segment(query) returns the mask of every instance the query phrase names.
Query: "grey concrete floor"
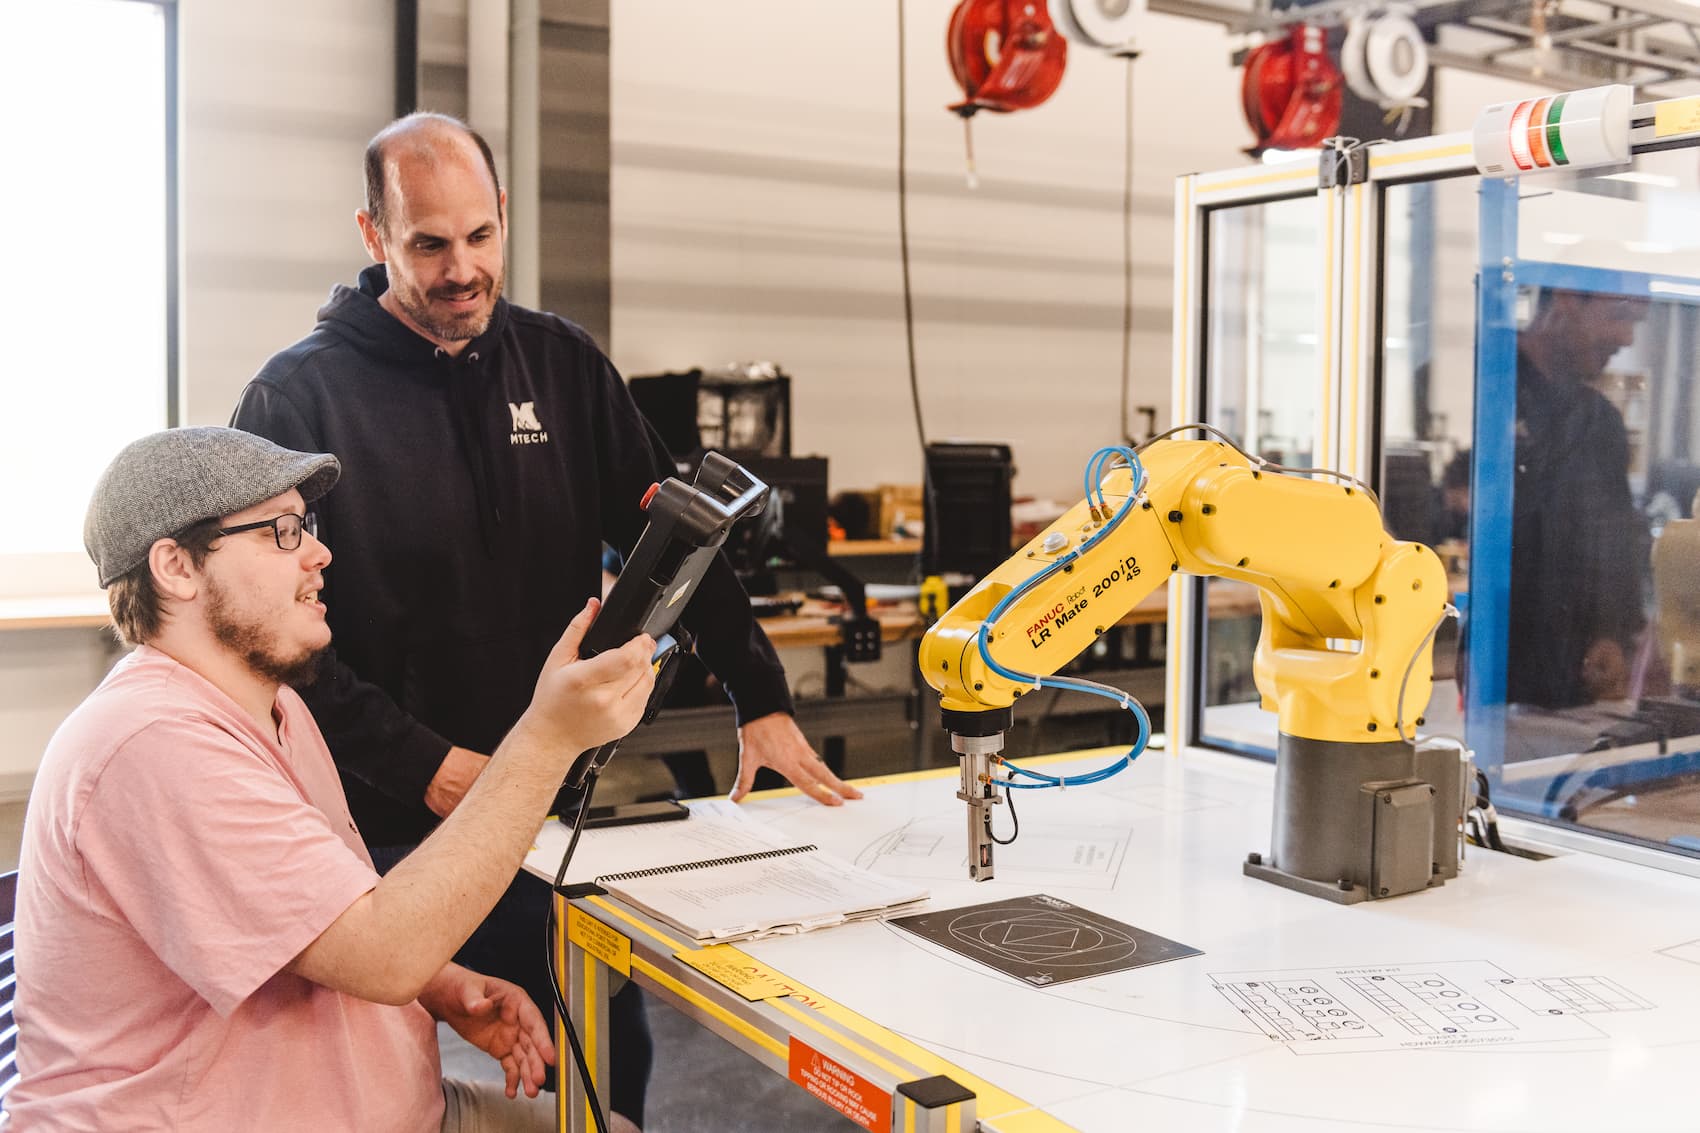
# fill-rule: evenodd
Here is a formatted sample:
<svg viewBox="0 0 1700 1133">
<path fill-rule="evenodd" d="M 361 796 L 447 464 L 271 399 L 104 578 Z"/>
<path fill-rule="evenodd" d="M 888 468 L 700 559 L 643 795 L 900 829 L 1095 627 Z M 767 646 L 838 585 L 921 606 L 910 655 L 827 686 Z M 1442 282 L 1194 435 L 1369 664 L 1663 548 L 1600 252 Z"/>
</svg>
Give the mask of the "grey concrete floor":
<svg viewBox="0 0 1700 1133">
<path fill-rule="evenodd" d="M 646 1008 L 655 1048 L 655 1062 L 646 1104 L 644 1133 L 790 1133 L 794 1131 L 853 1133 L 862 1128 L 684 1016 L 648 996 Z M 445 1075 L 464 1079 L 502 1081 L 501 1069 L 484 1054 L 464 1042 L 447 1027 L 439 1025 Z M 571 1067 L 571 1052 L 561 1051 L 561 1063 Z"/>
</svg>

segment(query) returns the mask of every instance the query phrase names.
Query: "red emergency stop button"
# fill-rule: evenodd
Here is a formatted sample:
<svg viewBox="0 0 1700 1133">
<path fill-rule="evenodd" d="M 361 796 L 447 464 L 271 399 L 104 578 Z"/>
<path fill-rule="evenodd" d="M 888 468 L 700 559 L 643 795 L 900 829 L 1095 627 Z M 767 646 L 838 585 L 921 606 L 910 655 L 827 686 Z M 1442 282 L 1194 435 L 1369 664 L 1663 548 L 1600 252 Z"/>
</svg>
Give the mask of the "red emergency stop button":
<svg viewBox="0 0 1700 1133">
<path fill-rule="evenodd" d="M 640 510 L 646 511 L 651 501 L 659 489 L 659 482 L 652 484 L 646 492 L 643 497 L 640 504 Z"/>
</svg>

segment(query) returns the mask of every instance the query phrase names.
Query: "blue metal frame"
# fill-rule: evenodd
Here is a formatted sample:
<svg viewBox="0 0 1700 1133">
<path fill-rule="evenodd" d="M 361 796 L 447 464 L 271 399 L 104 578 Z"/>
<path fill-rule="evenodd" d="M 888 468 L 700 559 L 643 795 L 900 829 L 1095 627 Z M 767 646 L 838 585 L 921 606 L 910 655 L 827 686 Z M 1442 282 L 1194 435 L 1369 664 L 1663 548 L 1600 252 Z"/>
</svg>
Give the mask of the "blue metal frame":
<svg viewBox="0 0 1700 1133">
<path fill-rule="evenodd" d="M 1585 765 L 1559 770 L 1538 783 L 1538 789 L 1530 790 L 1538 782 L 1508 783 L 1494 789 L 1493 798 L 1498 808 L 1555 820 L 1564 818 L 1564 812 L 1574 795 L 1584 790 L 1618 791 L 1646 783 L 1654 783 L 1700 772 L 1700 751 L 1677 751 L 1601 766 Z"/>
<path fill-rule="evenodd" d="M 1700 304 L 1700 284 L 1692 277 L 1659 275 L 1639 272 L 1536 261 L 1515 262 L 1515 286 L 1532 286 L 1630 296 L 1642 296 L 1662 302 Z"/>
<path fill-rule="evenodd" d="M 1515 181 L 1483 178 L 1479 195 L 1475 417 L 1470 500 L 1470 578 L 1465 615 L 1467 679 L 1465 701 L 1466 739 L 1491 782 L 1498 786 L 1505 750 L 1505 703 L 1510 597 L 1516 414 L 1516 265 L 1519 197 Z"/>
</svg>

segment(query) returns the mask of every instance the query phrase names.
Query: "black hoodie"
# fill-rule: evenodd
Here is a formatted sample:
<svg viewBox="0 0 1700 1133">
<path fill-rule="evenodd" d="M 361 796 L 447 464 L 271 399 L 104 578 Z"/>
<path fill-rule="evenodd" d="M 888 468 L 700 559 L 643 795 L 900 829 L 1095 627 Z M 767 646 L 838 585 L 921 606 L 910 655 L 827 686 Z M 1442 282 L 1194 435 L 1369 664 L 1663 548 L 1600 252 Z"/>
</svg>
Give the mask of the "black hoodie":
<svg viewBox="0 0 1700 1133">
<path fill-rule="evenodd" d="M 315 505 L 320 536 L 334 552 L 323 591 L 335 652 L 306 696 L 340 770 L 353 814 L 369 846 L 404 845 L 420 841 L 439 820 L 421 801 L 451 743 L 489 754 L 526 708 L 543 661 L 567 623 L 600 588 L 602 542 L 629 554 L 644 525 L 639 503 L 650 484 L 674 472 L 664 446 L 641 416 L 614 367 L 584 331 L 559 317 L 498 301 L 488 329 L 452 358 L 384 310 L 377 301 L 388 281 L 380 264 L 362 271 L 357 289 L 336 286 L 309 336 L 273 357 L 244 389 L 230 423 L 296 450 L 333 452 L 343 464 L 338 487 Z M 698 635 L 698 653 L 731 693 L 740 723 L 792 707 L 781 666 L 730 566 L 721 557 L 702 584 L 682 621 Z"/>
</svg>

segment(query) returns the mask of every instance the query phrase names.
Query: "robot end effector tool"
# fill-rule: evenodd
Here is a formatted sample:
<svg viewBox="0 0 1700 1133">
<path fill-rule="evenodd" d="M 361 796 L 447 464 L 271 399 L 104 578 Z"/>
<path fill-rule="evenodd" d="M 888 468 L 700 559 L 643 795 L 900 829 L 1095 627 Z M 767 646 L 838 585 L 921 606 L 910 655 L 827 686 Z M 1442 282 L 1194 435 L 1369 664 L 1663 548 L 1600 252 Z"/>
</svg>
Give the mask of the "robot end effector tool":
<svg viewBox="0 0 1700 1133">
<path fill-rule="evenodd" d="M 1445 570 L 1431 549 L 1388 536 L 1376 501 L 1357 483 L 1287 474 L 1223 441 L 1158 439 L 1120 468 L 1089 464 L 1086 498 L 986 577 L 927 632 L 919 657 L 923 675 L 939 693 L 943 718 L 963 767 L 959 797 L 968 803 L 970 876 L 982 881 L 993 876 L 992 810 L 1010 781 L 995 776 L 1016 698 L 1036 686 L 1069 687 L 1086 683 L 1052 676 L 1175 572 L 1236 579 L 1258 587 L 1263 621 L 1253 670 L 1264 708 L 1279 714 L 1274 827 L 1270 853 L 1250 855 L 1246 873 L 1345 904 L 1438 885 L 1455 874 L 1466 775 L 1456 750 L 1422 749 L 1410 742 L 1432 690 L 1432 635 L 1449 611 Z M 1148 725 L 1140 709 L 1141 737 L 1129 759 L 1142 747 Z"/>
</svg>

